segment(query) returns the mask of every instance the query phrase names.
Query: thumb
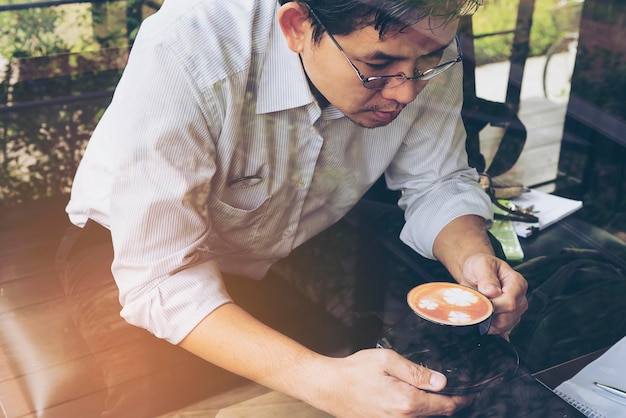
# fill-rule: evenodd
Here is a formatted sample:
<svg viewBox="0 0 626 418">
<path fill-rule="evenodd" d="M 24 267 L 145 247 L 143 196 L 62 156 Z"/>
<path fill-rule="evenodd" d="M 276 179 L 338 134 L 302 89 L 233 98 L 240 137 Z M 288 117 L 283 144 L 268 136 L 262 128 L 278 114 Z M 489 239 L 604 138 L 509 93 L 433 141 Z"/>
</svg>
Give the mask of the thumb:
<svg viewBox="0 0 626 418">
<path fill-rule="evenodd" d="M 489 275 L 478 278 L 477 283 L 477 290 L 489 298 L 496 298 L 502 294 L 502 290 L 500 282 L 498 278 L 494 275 Z"/>
<path fill-rule="evenodd" d="M 476 255 L 466 259 L 463 270 L 465 278 L 467 282 L 473 284 L 478 291 L 491 299 L 498 297 L 502 294 L 502 290 L 500 281 L 498 277 L 499 266 L 499 262 L 497 258 L 493 256 L 480 255 Z"/>
<path fill-rule="evenodd" d="M 446 377 L 440 373 L 414 363 L 398 354 L 400 361 L 398 362 L 391 362 L 392 367 L 387 371 L 392 375 L 400 380 L 420 389 L 431 391 L 439 391 L 443 389 L 447 382 Z"/>
<path fill-rule="evenodd" d="M 491 299 L 498 297 L 502 294 L 502 289 L 498 274 L 499 268 L 497 259 L 489 257 L 489 258 L 483 260 L 487 262 L 484 268 L 471 271 L 475 276 L 477 286 L 476 287 L 479 292 Z"/>
</svg>

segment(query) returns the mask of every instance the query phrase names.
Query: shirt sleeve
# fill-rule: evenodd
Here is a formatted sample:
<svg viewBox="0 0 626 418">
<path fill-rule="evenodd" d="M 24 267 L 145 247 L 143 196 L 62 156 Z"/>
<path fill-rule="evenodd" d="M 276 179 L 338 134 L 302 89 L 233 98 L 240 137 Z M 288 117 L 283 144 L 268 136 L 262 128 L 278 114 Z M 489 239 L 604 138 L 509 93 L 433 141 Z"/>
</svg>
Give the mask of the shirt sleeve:
<svg viewBox="0 0 626 418">
<path fill-rule="evenodd" d="M 219 268 L 205 244 L 210 225 L 205 203 L 210 192 L 210 181 L 215 171 L 215 153 L 210 121 L 198 90 L 184 65 L 167 46 L 151 42 L 136 43 L 127 67 L 111 104 L 96 131 L 97 140 L 114 141 L 116 171 L 111 189 L 110 225 L 115 253 L 112 271 L 120 292 L 121 314 L 128 323 L 147 329 L 158 337 L 177 345 L 208 313 L 230 300 L 224 286 Z"/>
<path fill-rule="evenodd" d="M 472 214 L 491 220 L 493 215 L 493 210 L 489 198 L 478 183 L 478 174 L 475 169 L 469 167 L 465 147 L 466 134 L 461 117 L 461 110 L 463 97 L 462 74 L 462 65 L 456 65 L 448 71 L 433 79 L 429 83 L 410 106 L 417 116 L 404 142 L 386 173 L 389 188 L 403 191 L 398 205 L 405 211 L 406 223 L 400 235 L 400 239 L 421 255 L 434 260 L 433 244 L 440 231 L 451 221 L 461 216 Z"/>
</svg>

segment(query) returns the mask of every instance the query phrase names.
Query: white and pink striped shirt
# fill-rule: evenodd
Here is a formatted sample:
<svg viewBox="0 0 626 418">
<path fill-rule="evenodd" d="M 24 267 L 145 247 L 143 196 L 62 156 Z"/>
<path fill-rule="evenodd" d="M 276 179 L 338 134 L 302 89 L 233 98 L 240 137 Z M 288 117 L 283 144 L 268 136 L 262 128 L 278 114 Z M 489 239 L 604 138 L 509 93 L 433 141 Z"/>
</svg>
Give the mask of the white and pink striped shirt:
<svg viewBox="0 0 626 418">
<path fill-rule="evenodd" d="M 462 100 L 462 69 L 460 64 L 432 80 L 395 121 L 384 127 L 368 129 L 357 126 L 332 105 L 320 110 L 309 88 L 298 56 L 289 50 L 276 21 L 276 0 L 166 0 L 161 10 L 143 23 L 131 53 L 129 62 L 110 105 L 96 129 L 77 172 L 67 210 L 72 222 L 82 227 L 88 217 L 111 229 L 115 254 L 112 270 L 121 294 L 122 315 L 129 323 L 148 329 L 157 336 L 177 344 L 211 311 L 230 300 L 222 283 L 221 272 L 261 278 L 273 262 L 289 254 L 292 249 L 341 218 L 384 171 L 390 187 L 405 191 L 399 203 L 406 213 L 406 223 L 400 238 L 417 252 L 432 259 L 432 245 L 441 228 L 460 215 L 476 214 L 486 218 L 492 217 L 490 200 L 478 185 L 476 171 L 468 167 L 464 146 L 465 134 L 460 116 Z M 443 60 L 454 58 L 455 50 L 445 52 Z"/>
</svg>

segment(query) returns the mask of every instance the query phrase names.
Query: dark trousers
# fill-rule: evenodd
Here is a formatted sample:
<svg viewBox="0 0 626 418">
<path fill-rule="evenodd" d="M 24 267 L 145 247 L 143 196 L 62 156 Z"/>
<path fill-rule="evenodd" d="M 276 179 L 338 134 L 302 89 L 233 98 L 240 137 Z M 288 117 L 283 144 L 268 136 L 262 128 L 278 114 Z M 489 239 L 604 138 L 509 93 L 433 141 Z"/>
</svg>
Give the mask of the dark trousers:
<svg viewBox="0 0 626 418">
<path fill-rule="evenodd" d="M 408 309 L 402 301 L 410 287 L 426 281 L 450 279 L 445 270 L 438 262 L 423 259 L 398 240 L 398 233 L 404 222 L 402 211 L 395 206 L 363 200 L 341 221 L 294 251 L 290 256 L 276 264 L 264 279 L 259 281 L 236 277 L 225 277 L 226 286 L 236 302 L 260 320 L 317 351 L 331 355 L 341 355 L 362 347 L 373 347 L 384 325 L 380 316 L 394 291 L 399 301 L 398 316 Z M 198 358 L 178 347 L 158 339 L 145 330 L 129 325 L 121 318 L 117 287 L 111 273 L 113 251 L 109 231 L 91 220 L 83 229 L 72 227 L 68 229 L 58 250 L 57 263 L 59 274 L 75 323 L 97 362 L 107 394 L 102 417 L 154 417 L 232 387 L 244 380 Z"/>
</svg>

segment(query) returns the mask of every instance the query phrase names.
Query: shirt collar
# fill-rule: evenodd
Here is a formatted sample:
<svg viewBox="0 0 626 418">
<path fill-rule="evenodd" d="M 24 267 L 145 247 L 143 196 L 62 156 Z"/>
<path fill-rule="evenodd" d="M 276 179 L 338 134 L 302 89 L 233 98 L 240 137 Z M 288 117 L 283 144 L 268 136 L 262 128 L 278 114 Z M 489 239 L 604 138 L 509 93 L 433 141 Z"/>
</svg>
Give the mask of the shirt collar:
<svg viewBox="0 0 626 418">
<path fill-rule="evenodd" d="M 275 17 L 270 39 L 262 67 L 259 82 L 256 112 L 260 114 L 274 112 L 307 105 L 315 101 L 308 85 L 307 78 L 298 55 L 289 49 L 278 24 L 278 19 Z"/>
</svg>

